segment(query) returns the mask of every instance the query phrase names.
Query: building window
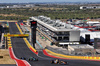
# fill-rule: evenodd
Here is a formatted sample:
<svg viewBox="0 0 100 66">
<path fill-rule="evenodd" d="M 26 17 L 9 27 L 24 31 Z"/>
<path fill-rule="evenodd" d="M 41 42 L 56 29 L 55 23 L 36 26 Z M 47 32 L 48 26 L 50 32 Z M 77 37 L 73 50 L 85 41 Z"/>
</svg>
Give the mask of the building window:
<svg viewBox="0 0 100 66">
<path fill-rule="evenodd" d="M 62 32 L 59 32 L 59 34 L 62 34 Z"/>
<path fill-rule="evenodd" d="M 69 37 L 65 37 L 62 39 L 66 40 L 69 40 Z"/>
<path fill-rule="evenodd" d="M 62 40 L 62 37 L 58 37 L 58 40 Z"/>
<path fill-rule="evenodd" d="M 56 40 L 57 40 L 57 37 L 52 37 Z"/>
<path fill-rule="evenodd" d="M 57 32 L 58 35 L 61 35 L 63 33 L 61 32 Z"/>
<path fill-rule="evenodd" d="M 64 32 L 64 34 L 69 34 L 69 32 Z"/>
</svg>

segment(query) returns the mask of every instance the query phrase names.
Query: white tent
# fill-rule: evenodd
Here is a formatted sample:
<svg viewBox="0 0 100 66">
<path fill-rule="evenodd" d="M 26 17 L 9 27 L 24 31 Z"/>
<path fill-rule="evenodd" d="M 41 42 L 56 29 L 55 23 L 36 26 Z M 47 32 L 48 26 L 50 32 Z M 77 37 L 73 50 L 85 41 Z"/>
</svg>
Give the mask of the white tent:
<svg viewBox="0 0 100 66">
<path fill-rule="evenodd" d="M 80 36 L 84 38 L 85 41 L 85 36 L 86 34 L 90 34 L 90 42 L 93 42 L 94 40 L 94 38 L 100 38 L 100 32 L 84 32 L 86 33 L 81 33 Z"/>
</svg>

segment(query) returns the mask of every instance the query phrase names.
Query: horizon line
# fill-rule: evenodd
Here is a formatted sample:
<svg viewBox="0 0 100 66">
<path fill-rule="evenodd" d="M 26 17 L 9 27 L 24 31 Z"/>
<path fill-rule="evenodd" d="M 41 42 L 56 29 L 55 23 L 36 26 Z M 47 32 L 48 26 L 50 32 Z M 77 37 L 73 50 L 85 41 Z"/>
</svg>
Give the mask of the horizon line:
<svg viewBox="0 0 100 66">
<path fill-rule="evenodd" d="M 85 1 L 87 2 L 83 2 L 79 1 L 81 2 L 12 2 L 13 3 L 100 3 L 100 2 L 91 2 Z M 5 2 L 8 3 L 11 3 L 9 2 Z M 2 2 L 2 3 L 6 3 L 4 2 Z M 1 3 L 0 2 L 0 4 L 1 4 Z"/>
</svg>

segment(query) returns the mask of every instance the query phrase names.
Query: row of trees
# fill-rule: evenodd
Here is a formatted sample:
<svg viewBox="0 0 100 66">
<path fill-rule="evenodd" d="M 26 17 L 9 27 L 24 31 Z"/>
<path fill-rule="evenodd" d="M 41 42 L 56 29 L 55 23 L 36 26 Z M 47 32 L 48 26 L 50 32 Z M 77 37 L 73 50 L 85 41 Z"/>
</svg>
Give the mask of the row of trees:
<svg viewBox="0 0 100 66">
<path fill-rule="evenodd" d="M 19 8 L 11 9 L 0 9 L 0 14 L 6 14 L 11 15 L 9 14 L 23 15 L 21 17 L 17 16 L 5 16 L 7 17 L 3 16 L 0 16 L 0 19 L 4 19 L 15 20 L 21 19 L 25 20 L 29 18 L 27 17 L 36 16 L 42 15 L 50 17 L 53 19 L 70 19 L 68 18 L 74 19 L 72 18 L 77 19 L 83 19 L 88 17 L 92 19 L 95 18 L 100 18 L 100 9 L 96 9 L 92 10 L 92 9 L 85 10 L 81 10 L 80 11 L 79 6 L 72 6 L 68 5 L 70 6 L 56 6 L 55 9 L 52 10 L 50 9 L 45 10 L 47 9 L 43 9 L 45 7 L 42 7 L 42 8 L 42 10 L 40 6 L 40 8 L 34 9 L 36 8 L 21 8 L 17 9 Z M 58 7 L 63 9 L 56 9 L 56 7 L 58 8 Z M 53 5 L 52 7 L 54 7 Z"/>
<path fill-rule="evenodd" d="M 22 17 L 10 16 L 0 16 L 0 20 L 25 20 L 29 18 L 27 17 Z"/>
</svg>

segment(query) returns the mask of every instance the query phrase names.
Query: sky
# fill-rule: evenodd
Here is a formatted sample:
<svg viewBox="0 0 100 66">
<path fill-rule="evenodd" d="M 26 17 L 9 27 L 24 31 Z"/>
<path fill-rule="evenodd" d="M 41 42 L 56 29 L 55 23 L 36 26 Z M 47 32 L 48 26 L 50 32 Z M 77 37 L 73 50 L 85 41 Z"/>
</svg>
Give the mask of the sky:
<svg viewBox="0 0 100 66">
<path fill-rule="evenodd" d="M 0 3 L 24 3 L 37 2 L 100 2 L 100 0 L 0 0 Z"/>
</svg>

